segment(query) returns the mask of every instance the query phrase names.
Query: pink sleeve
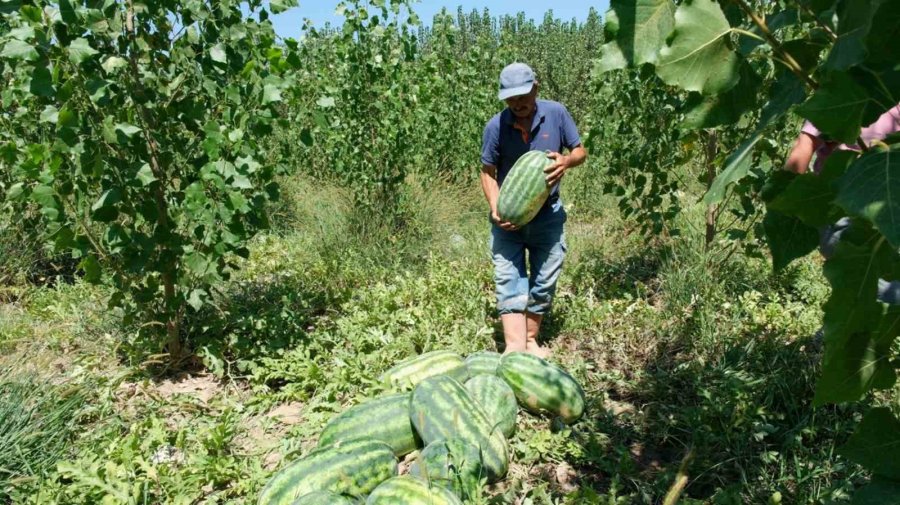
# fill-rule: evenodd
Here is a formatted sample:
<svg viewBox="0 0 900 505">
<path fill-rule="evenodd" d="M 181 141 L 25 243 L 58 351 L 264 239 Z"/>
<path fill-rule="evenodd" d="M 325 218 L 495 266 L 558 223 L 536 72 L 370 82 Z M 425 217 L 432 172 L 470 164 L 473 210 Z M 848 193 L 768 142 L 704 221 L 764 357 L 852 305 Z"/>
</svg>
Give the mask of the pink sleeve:
<svg viewBox="0 0 900 505">
<path fill-rule="evenodd" d="M 805 133 L 817 138 L 819 137 L 821 132 L 809 121 L 805 120 L 801 129 L 801 133 Z"/>
</svg>

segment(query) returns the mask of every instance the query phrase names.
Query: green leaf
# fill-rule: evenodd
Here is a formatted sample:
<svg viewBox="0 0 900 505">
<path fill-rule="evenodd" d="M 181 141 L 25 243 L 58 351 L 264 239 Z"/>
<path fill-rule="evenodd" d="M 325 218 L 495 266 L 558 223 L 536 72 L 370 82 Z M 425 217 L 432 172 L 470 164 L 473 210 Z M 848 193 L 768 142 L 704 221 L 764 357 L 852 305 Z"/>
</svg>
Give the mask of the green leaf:
<svg viewBox="0 0 900 505">
<path fill-rule="evenodd" d="M 680 5 L 675 14 L 675 27 L 670 44 L 662 49 L 656 68 L 657 74 L 667 84 L 678 86 L 689 91 L 697 91 L 707 95 L 722 93 L 735 85 L 739 78 L 738 74 L 739 58 L 728 46 L 728 38 L 731 33 L 731 28 L 719 5 L 713 0 L 690 0 Z"/>
<path fill-rule="evenodd" d="M 312 146 L 314 141 L 311 133 L 308 128 L 304 128 L 300 134 L 300 139 L 303 144 L 308 147 Z"/>
<path fill-rule="evenodd" d="M 323 96 L 318 99 L 316 103 L 319 107 L 324 108 L 330 108 L 335 106 L 335 100 L 333 97 Z"/>
<path fill-rule="evenodd" d="M 900 60 L 900 55 L 895 46 L 896 34 L 900 32 L 900 2 L 894 1 L 883 1 L 873 17 L 871 27 L 866 38 L 865 46 L 869 56 L 868 61 L 878 64 L 896 65 Z"/>
<path fill-rule="evenodd" d="M 231 184 L 233 187 L 241 189 L 252 189 L 253 186 L 250 180 L 244 175 L 239 173 L 235 173 Z"/>
<path fill-rule="evenodd" d="M 55 91 L 53 87 L 53 83 L 51 73 L 47 66 L 35 66 L 31 74 L 31 80 L 29 86 L 30 92 L 35 95 L 38 96 L 50 97 L 54 95 Z"/>
<path fill-rule="evenodd" d="M 55 124 L 58 122 L 59 116 L 59 112 L 57 108 L 51 105 L 47 105 L 42 112 L 40 116 L 40 121 L 43 122 Z"/>
<path fill-rule="evenodd" d="M 70 0 L 60 0 L 59 3 L 60 15 L 63 22 L 68 25 L 77 25 L 79 22 L 75 9 L 72 5 Z"/>
<path fill-rule="evenodd" d="M 127 65 L 127 61 L 123 58 L 116 56 L 110 56 L 101 65 L 104 70 L 108 73 L 113 73 L 114 71 Z"/>
<path fill-rule="evenodd" d="M 68 48 L 69 58 L 74 64 L 78 65 L 98 54 L 98 51 L 92 48 L 87 40 L 83 38 L 78 38 L 71 42 Z"/>
<path fill-rule="evenodd" d="M 188 298 L 187 303 L 196 311 L 201 310 L 204 304 L 207 294 L 205 290 L 199 289 L 192 289 Z"/>
<path fill-rule="evenodd" d="M 888 150 L 870 151 L 857 159 L 837 182 L 838 194 L 836 203 L 853 215 L 861 216 L 869 220 L 884 236 L 894 248 L 900 248 L 900 146 Z"/>
<path fill-rule="evenodd" d="M 855 432 L 846 443 L 839 449 L 839 453 L 850 460 L 868 469 L 876 475 L 900 482 L 900 459 L 897 452 L 900 447 L 900 420 L 894 417 L 890 409 L 885 407 L 871 409 L 863 418 Z"/>
<path fill-rule="evenodd" d="M 220 43 L 213 46 L 210 50 L 210 56 L 213 61 L 221 63 L 227 63 L 227 54 L 225 48 L 223 44 Z"/>
<path fill-rule="evenodd" d="M 837 34 L 838 38 L 832 48 L 824 65 L 827 68 L 834 70 L 845 70 L 863 61 L 866 56 L 865 39 L 871 27 L 873 15 L 880 0 L 843 0 L 838 17 Z"/>
<path fill-rule="evenodd" d="M 833 204 L 837 194 L 837 190 L 834 186 L 834 182 L 847 171 L 847 167 L 857 158 L 857 153 L 850 151 L 840 151 L 832 154 L 829 158 L 821 174 L 809 173 L 797 176 L 780 194 L 768 203 L 768 208 L 796 217 L 809 226 L 818 227 L 832 224 L 842 217 L 844 213 Z"/>
<path fill-rule="evenodd" d="M 282 101 L 281 91 L 279 87 L 275 85 L 271 84 L 267 84 L 264 86 L 263 97 L 263 103 L 269 103 Z"/>
<path fill-rule="evenodd" d="M 38 59 L 39 55 L 34 46 L 24 41 L 12 39 L 5 44 L 2 51 L 0 51 L 0 58 L 6 58 L 16 60 L 34 61 Z"/>
<path fill-rule="evenodd" d="M 113 188 L 104 192 L 101 196 L 91 207 L 93 219 L 102 222 L 110 222 L 117 218 L 119 211 L 115 205 L 121 201 L 122 194 L 118 188 Z"/>
<path fill-rule="evenodd" d="M 788 266 L 793 260 L 805 256 L 816 249 L 819 244 L 819 234 L 817 230 L 804 224 L 798 219 L 773 210 L 768 210 L 763 222 L 764 229 L 772 257 L 774 270 L 779 271 Z"/>
<path fill-rule="evenodd" d="M 612 0 L 610 9 L 607 13 L 606 28 L 608 43 L 601 47 L 600 72 L 604 71 L 656 62 L 660 49 L 675 26 L 675 4 L 669 0 Z"/>
<path fill-rule="evenodd" d="M 852 80 L 848 74 L 841 72 L 831 73 L 828 79 L 823 82 L 810 99 L 798 108 L 798 113 L 811 122 L 821 131 L 831 139 L 850 144 L 855 144 L 861 130 L 862 118 L 869 100 L 865 91 Z"/>
<path fill-rule="evenodd" d="M 270 5 L 271 12 L 275 14 L 278 14 L 292 8 L 300 6 L 298 0 L 271 0 Z"/>
<path fill-rule="evenodd" d="M 130 124 L 124 123 L 117 123 L 114 128 L 116 132 L 124 135 L 125 137 L 130 138 L 135 134 L 141 131 L 141 128 Z"/>
<path fill-rule="evenodd" d="M 832 288 L 831 294 L 824 307 L 825 353 L 821 375 L 817 384 L 814 399 L 814 405 L 858 400 L 866 392 L 874 387 L 886 387 L 894 382 L 893 370 L 889 362 L 890 342 L 900 327 L 900 307 L 894 305 L 885 319 L 883 305 L 877 300 L 880 266 L 897 260 L 897 256 L 885 243 L 868 240 L 862 245 L 853 244 L 847 235 L 856 226 L 855 222 L 837 244 L 834 255 L 825 263 L 824 273 Z"/>
<path fill-rule="evenodd" d="M 869 484 L 855 491 L 850 505 L 900 505 L 900 482 L 875 477 Z"/>
<path fill-rule="evenodd" d="M 59 111 L 58 116 L 58 121 L 57 123 L 60 128 L 75 127 L 78 123 L 78 117 L 72 110 L 65 106 Z"/>
<path fill-rule="evenodd" d="M 706 193 L 703 198 L 703 204 L 710 205 L 716 203 L 724 199 L 725 193 L 729 185 L 740 180 L 747 175 L 751 165 L 752 155 L 754 147 L 758 143 L 762 136 L 762 132 L 758 132 L 742 144 L 739 149 L 730 155 L 726 160 L 724 169 L 717 176 Z"/>
<path fill-rule="evenodd" d="M 744 113 L 756 105 L 757 91 L 760 87 L 762 81 L 747 63 L 741 65 L 740 80 L 737 85 L 724 93 L 707 97 L 697 93 L 691 93 L 685 105 L 687 110 L 682 126 L 689 129 L 710 128 L 726 124 L 736 123 Z"/>
<path fill-rule="evenodd" d="M 136 175 L 142 186 L 147 186 L 153 182 L 157 180 L 153 173 L 151 168 L 148 164 L 144 164 L 138 171 Z"/>
<path fill-rule="evenodd" d="M 97 283 L 101 280 L 102 274 L 102 270 L 100 264 L 95 255 L 91 254 L 83 259 L 79 264 L 79 268 L 84 272 L 84 279 L 88 282 L 93 283 Z"/>
</svg>

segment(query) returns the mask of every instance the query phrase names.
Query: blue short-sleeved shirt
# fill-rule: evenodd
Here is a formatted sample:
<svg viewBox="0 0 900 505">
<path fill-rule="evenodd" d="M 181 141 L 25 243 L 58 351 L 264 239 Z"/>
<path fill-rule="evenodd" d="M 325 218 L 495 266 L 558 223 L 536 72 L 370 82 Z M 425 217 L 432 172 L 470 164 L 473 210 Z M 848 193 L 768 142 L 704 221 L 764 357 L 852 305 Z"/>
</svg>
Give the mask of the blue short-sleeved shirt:
<svg viewBox="0 0 900 505">
<path fill-rule="evenodd" d="M 497 167 L 497 183 L 502 186 L 504 179 L 518 158 L 530 150 L 545 150 L 562 152 L 563 148 L 573 149 L 581 143 L 574 121 L 565 107 L 558 102 L 546 100 L 537 100 L 536 110 L 528 140 L 523 139 L 523 132 L 514 127 L 516 117 L 508 107 L 490 119 L 484 129 L 481 160 L 483 164 Z M 558 199 L 559 190 L 558 183 L 552 189 L 545 209 Z"/>
</svg>

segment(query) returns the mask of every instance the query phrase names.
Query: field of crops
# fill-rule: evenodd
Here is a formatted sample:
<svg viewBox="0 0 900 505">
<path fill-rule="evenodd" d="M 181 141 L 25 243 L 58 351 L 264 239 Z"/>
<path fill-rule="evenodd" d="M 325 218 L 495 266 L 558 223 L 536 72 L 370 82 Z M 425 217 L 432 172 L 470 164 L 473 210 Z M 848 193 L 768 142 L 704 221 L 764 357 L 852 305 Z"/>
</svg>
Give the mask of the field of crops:
<svg viewBox="0 0 900 505">
<path fill-rule="evenodd" d="M 782 171 L 804 118 L 838 143 L 857 144 L 862 128 L 900 101 L 900 56 L 890 36 L 900 24 L 900 3 L 887 0 L 614 0 L 608 13 L 591 10 L 582 21 L 450 9 L 423 21 L 408 0 L 353 0 L 341 4 L 342 26 L 305 26 L 301 40 L 279 38 L 268 18 L 297 7 L 297 1 L 0 0 L 0 504 L 265 504 L 287 487 L 276 477 L 296 470 L 306 485 L 344 493 L 348 503 L 395 503 L 388 493 L 438 495 L 437 484 L 420 476 L 440 457 L 477 475 L 445 491 L 472 504 L 891 504 L 900 500 L 898 306 L 878 302 L 879 282 L 900 280 L 900 214 L 897 133 L 832 156 L 820 174 Z M 567 251 L 553 306 L 540 331 L 554 367 L 540 378 L 525 378 L 533 364 L 511 360 L 485 376 L 460 363 L 475 352 L 505 350 L 491 261 L 489 210 L 479 182 L 482 134 L 486 121 L 506 106 L 497 99 L 498 74 L 511 61 L 529 62 L 539 78 L 539 97 L 566 105 L 590 154 L 561 181 Z M 391 432 L 388 444 L 352 441 L 328 464 L 352 464 L 354 483 L 318 484 L 302 464 L 320 446 L 377 427 Z M 827 262 L 818 251 L 820 228 L 849 215 L 850 228 Z M 497 426 L 468 394 L 518 411 Z M 520 390 L 536 380 L 557 388 L 540 398 Z M 394 490 L 373 492 L 367 485 L 398 473 Z M 402 370 L 393 367 L 433 351 L 434 361 Z M 471 377 L 501 377 L 491 385 L 464 382 Z M 462 451 L 475 466 L 454 463 Z"/>
</svg>

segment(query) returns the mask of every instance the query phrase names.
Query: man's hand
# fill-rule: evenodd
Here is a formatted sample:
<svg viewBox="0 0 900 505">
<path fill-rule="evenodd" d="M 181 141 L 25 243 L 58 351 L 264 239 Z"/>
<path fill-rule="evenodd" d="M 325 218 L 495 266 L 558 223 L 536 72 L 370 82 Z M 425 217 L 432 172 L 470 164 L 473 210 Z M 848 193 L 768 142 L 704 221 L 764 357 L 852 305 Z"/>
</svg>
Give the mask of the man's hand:
<svg viewBox="0 0 900 505">
<path fill-rule="evenodd" d="M 547 155 L 547 157 L 554 160 L 553 164 L 544 169 L 546 175 L 545 179 L 548 186 L 552 186 L 559 182 L 567 170 L 570 166 L 570 156 L 563 155 L 557 152 L 552 152 Z"/>
<path fill-rule="evenodd" d="M 514 231 L 518 229 L 517 226 L 507 221 L 502 220 L 498 213 L 496 209 L 492 209 L 492 220 L 499 226 L 504 230 L 509 231 Z"/>
</svg>

